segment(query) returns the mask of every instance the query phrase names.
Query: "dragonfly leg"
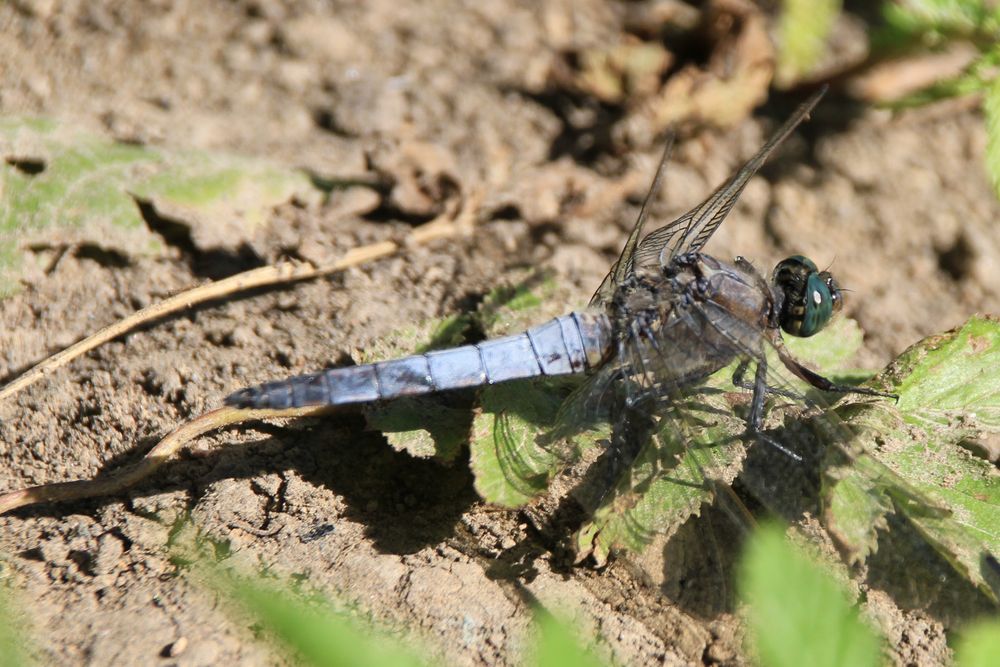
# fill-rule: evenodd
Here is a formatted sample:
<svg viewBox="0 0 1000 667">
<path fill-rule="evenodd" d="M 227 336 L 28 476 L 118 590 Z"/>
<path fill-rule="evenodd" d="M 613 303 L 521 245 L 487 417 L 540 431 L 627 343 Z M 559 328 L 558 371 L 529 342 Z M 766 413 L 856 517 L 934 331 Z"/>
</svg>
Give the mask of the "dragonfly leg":
<svg viewBox="0 0 1000 667">
<path fill-rule="evenodd" d="M 610 443 L 611 448 L 607 476 L 608 490 L 614 487 L 622 473 L 630 469 L 651 432 L 652 423 L 648 414 L 649 396 L 631 387 L 622 403 L 613 412 L 611 422 L 615 424 Z M 623 339 L 619 344 L 619 353 L 623 358 L 628 357 L 637 374 L 638 382 L 650 382 L 650 376 L 642 350 L 637 346 L 628 346 Z M 632 331 L 635 341 L 643 337 L 652 339 L 649 331 L 633 322 Z M 626 388 L 631 384 L 626 381 Z"/>
<path fill-rule="evenodd" d="M 898 401 L 899 395 L 869 388 L 835 383 L 823 376 L 807 368 L 800 363 L 781 345 L 775 345 L 776 349 L 783 364 L 794 374 L 814 387 L 822 391 L 832 393 L 847 393 L 888 398 Z"/>
<path fill-rule="evenodd" d="M 757 362 L 754 382 L 752 386 L 753 392 L 750 410 L 747 420 L 746 437 L 762 441 L 773 447 L 795 461 L 801 462 L 803 458 L 793 452 L 776 440 L 763 432 L 764 403 L 768 389 L 766 382 L 767 367 L 765 359 L 761 357 Z M 745 365 L 741 362 L 740 366 Z"/>
<path fill-rule="evenodd" d="M 751 390 L 755 389 L 755 384 L 744 379 L 750 363 L 750 359 L 744 359 L 739 364 L 735 370 L 732 378 L 732 382 L 734 386 L 744 389 Z M 795 392 L 771 386 L 765 384 L 764 390 L 765 394 L 775 395 L 801 402 L 808 402 L 806 397 Z"/>
</svg>

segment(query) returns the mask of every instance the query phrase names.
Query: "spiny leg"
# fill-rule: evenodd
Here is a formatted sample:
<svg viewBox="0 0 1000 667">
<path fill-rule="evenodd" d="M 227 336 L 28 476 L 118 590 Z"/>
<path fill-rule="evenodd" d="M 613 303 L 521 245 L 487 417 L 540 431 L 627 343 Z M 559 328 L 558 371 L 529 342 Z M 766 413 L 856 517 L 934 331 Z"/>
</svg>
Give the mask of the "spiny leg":
<svg viewBox="0 0 1000 667">
<path fill-rule="evenodd" d="M 650 398 L 643 389 L 649 390 L 645 385 L 654 381 L 639 342 L 643 337 L 642 329 L 638 323 L 632 322 L 632 341 L 624 340 L 620 343 L 619 354 L 622 358 L 628 358 L 632 371 L 624 380 L 627 394 L 624 404 L 619 409 L 615 421 L 616 427 L 612 435 L 613 458 L 609 470 L 610 481 L 612 485 L 616 483 L 620 475 L 629 469 L 641 450 L 645 440 L 651 432 L 651 420 L 648 413 L 648 403 Z"/>
<path fill-rule="evenodd" d="M 754 390 L 756 386 L 755 383 L 747 381 L 744 378 L 751 360 L 745 357 L 739 364 L 735 370 L 732 379 L 733 386 L 748 390 Z M 801 402 L 808 403 L 807 399 L 804 395 L 788 390 L 770 386 L 765 384 L 764 390 L 766 394 L 775 395 Z"/>
<path fill-rule="evenodd" d="M 766 384 L 767 367 L 765 357 L 761 356 L 757 361 L 750 412 L 747 418 L 747 425 L 746 436 L 762 441 L 778 450 L 797 462 L 802 462 L 802 457 L 790 450 L 773 438 L 763 432 L 764 404 L 768 388 Z"/>
<path fill-rule="evenodd" d="M 794 358 L 783 345 L 776 345 L 780 360 L 795 375 L 817 389 L 830 393 L 854 394 L 890 398 L 898 401 L 899 395 L 869 388 L 835 383 L 823 376 L 805 367 Z"/>
</svg>

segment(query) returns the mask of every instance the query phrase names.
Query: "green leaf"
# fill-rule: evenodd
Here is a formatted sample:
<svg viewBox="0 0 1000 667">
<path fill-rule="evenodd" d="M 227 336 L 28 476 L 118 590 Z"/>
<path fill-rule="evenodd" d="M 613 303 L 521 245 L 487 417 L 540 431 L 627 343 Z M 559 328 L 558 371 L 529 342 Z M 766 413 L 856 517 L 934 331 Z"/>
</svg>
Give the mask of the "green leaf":
<svg viewBox="0 0 1000 667">
<path fill-rule="evenodd" d="M 552 615 L 542 609 L 537 609 L 535 615 L 535 628 L 539 636 L 533 654 L 533 660 L 528 664 L 537 665 L 541 667 L 601 667 L 605 664 L 591 653 L 582 647 L 578 638 L 571 633 L 568 624 L 561 622 Z"/>
<path fill-rule="evenodd" d="M 419 657 L 413 650 L 386 636 L 374 632 L 344 614 L 336 612 L 327 605 L 308 605 L 294 598 L 289 592 L 264 586 L 254 582 L 226 578 L 216 586 L 220 591 L 238 604 L 256 619 L 257 623 L 295 653 L 306 664 L 328 667 L 380 667 L 384 665 L 415 666 L 431 664 Z"/>
<path fill-rule="evenodd" d="M 306 174 L 256 160 L 196 151 L 173 151 L 116 142 L 46 119 L 0 117 L 0 184 L 4 196 L 0 213 L 0 296 L 17 290 L 27 247 L 42 244 L 92 243 L 130 255 L 159 253 L 162 249 L 160 238 L 146 227 L 137 202 L 148 202 L 161 214 L 191 227 L 193 242 L 201 247 L 234 247 L 242 243 L 253 226 L 262 222 L 274 207 L 294 197 L 309 197 L 317 195 Z"/>
<path fill-rule="evenodd" d="M 778 62 L 776 76 L 781 85 L 788 85 L 810 72 L 823 56 L 826 49 L 826 43 L 835 21 L 841 10 L 841 0 L 784 0 L 778 29 L 779 39 Z"/>
<path fill-rule="evenodd" d="M 13 610 L 12 599 L 5 587 L 0 582 L 0 663 L 5 667 L 17 667 L 28 664 L 25 653 L 25 642 L 26 634 L 21 622 L 17 619 Z"/>
<path fill-rule="evenodd" d="M 414 397 L 398 399 L 387 404 L 376 404 L 364 408 L 364 413 L 370 427 L 383 432 L 393 450 L 405 452 L 416 458 L 435 458 L 443 462 L 449 462 L 455 459 L 468 439 L 472 422 L 471 412 L 467 409 L 451 407 L 436 397 Z"/>
<path fill-rule="evenodd" d="M 453 461 L 469 437 L 473 417 L 468 406 L 457 406 L 449 403 L 449 397 L 431 396 L 399 399 L 388 403 L 365 406 L 363 411 L 370 426 L 382 432 L 395 450 L 404 451 L 417 458 L 435 458 L 444 462 Z M 398 329 L 371 344 L 360 355 L 360 363 L 369 363 L 463 344 L 474 327 L 474 319 L 466 314 L 457 314 L 438 320 L 425 322 L 419 325 Z"/>
<path fill-rule="evenodd" d="M 926 539 L 962 576 L 996 601 L 998 593 L 991 588 L 986 554 L 1000 553 L 1000 476 L 992 465 L 959 446 L 963 441 L 994 440 L 1000 436 L 1000 379 L 994 371 L 1000 366 L 1000 325 L 995 318 L 975 317 L 958 329 L 926 339 L 907 350 L 877 381 L 900 395 L 898 407 L 879 403 L 852 403 L 837 410 L 856 433 L 855 439 L 832 449 L 825 474 L 825 519 L 832 533 L 854 560 L 862 560 L 875 549 L 876 532 L 890 508 L 902 513 Z"/>
<path fill-rule="evenodd" d="M 991 667 L 996 664 L 997 658 L 1000 654 L 1000 621 L 993 619 L 988 619 L 979 622 L 961 632 L 959 641 L 955 649 L 955 664 L 959 667 Z"/>
<path fill-rule="evenodd" d="M 995 372 L 1000 362 L 1000 319 L 988 316 L 976 316 L 955 330 L 925 339 L 907 350 L 895 361 L 886 374 L 900 398 L 897 406 L 908 423 L 923 428 L 947 427 L 957 431 L 960 438 L 977 432 L 1000 433 L 1000 376 Z"/>
<path fill-rule="evenodd" d="M 559 290 L 551 276 L 543 272 L 532 271 L 513 285 L 505 285 L 495 288 L 485 297 L 476 314 L 476 318 L 484 334 L 491 338 L 516 333 L 544 322 L 547 318 L 559 316 L 571 311 L 573 307 L 567 307 L 568 300 L 566 292 Z"/>
<path fill-rule="evenodd" d="M 544 436 L 554 425 L 559 408 L 571 389 L 579 383 L 579 378 L 569 378 L 517 382 L 485 387 L 480 393 L 480 408 L 475 415 L 470 443 L 470 464 L 474 473 L 476 490 L 486 501 L 508 507 L 519 507 L 545 491 L 552 476 L 567 463 L 567 451 L 557 443 L 546 444 Z M 572 310 L 572 295 L 559 287 L 546 273 L 532 272 L 512 286 L 501 286 L 487 294 L 476 315 L 485 335 L 491 338 L 517 333 Z"/>
<path fill-rule="evenodd" d="M 856 321 L 846 317 L 838 317 L 832 321 L 830 325 L 814 336 L 803 338 L 790 336 L 785 342 L 787 347 L 798 360 L 814 368 L 819 369 L 828 376 L 847 373 L 854 374 L 859 373 L 851 363 L 862 346 L 865 335 Z"/>
<path fill-rule="evenodd" d="M 1000 77 L 996 77 L 987 89 L 984 101 L 984 110 L 986 121 L 987 140 L 986 153 L 986 166 L 996 193 L 1000 198 Z"/>
<path fill-rule="evenodd" d="M 747 617 L 753 644 L 761 664 L 767 667 L 795 667 L 806 664 L 822 667 L 861 667 L 880 664 L 879 639 L 859 618 L 857 612 L 835 581 L 801 551 L 792 547 L 785 539 L 782 529 L 776 525 L 766 525 L 757 530 L 751 539 L 742 563 L 739 578 L 741 596 L 748 605 Z"/>
<path fill-rule="evenodd" d="M 895 50 L 927 46 L 935 46 L 952 39 L 973 39 L 988 40 L 996 35 L 1000 15 L 995 7 L 991 7 L 983 0 L 899 0 L 881 4 L 886 25 L 877 34 L 874 41 L 877 48 L 884 50 Z"/>
<path fill-rule="evenodd" d="M 542 445 L 539 438 L 553 423 L 561 403 L 561 397 L 551 386 L 529 382 L 518 382 L 485 387 L 481 394 L 481 408 L 474 417 L 470 447 L 470 465 L 474 473 L 476 490 L 485 501 L 508 507 L 519 507 L 546 490 L 549 479 L 562 465 L 562 459 L 555 450 Z"/>
<path fill-rule="evenodd" d="M 707 393 L 687 399 L 682 415 L 668 415 L 660 422 L 658 431 L 594 513 L 593 518 L 581 528 L 576 537 L 576 547 L 580 556 L 590 554 L 600 566 L 614 550 L 641 551 L 658 533 L 670 537 L 687 519 L 700 514 L 701 505 L 712 501 L 716 485 L 730 485 L 740 471 L 746 449 L 734 436 L 745 431 L 745 422 L 733 412 L 732 394 Z M 728 369 L 715 376 L 731 378 L 732 371 Z"/>
</svg>

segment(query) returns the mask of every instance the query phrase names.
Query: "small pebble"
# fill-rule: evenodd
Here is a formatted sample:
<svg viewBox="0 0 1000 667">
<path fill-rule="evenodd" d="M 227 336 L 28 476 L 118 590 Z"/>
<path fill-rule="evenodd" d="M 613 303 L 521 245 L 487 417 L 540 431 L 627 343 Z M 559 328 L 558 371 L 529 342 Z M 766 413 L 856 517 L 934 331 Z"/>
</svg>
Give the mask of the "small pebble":
<svg viewBox="0 0 1000 667">
<path fill-rule="evenodd" d="M 168 646 L 165 651 L 165 656 L 171 658 L 175 658 L 181 655 L 186 649 L 188 645 L 188 639 L 184 636 L 182 636 Z"/>
<path fill-rule="evenodd" d="M 253 341 L 255 337 L 252 329 L 245 325 L 239 325 L 234 328 L 228 337 L 231 344 L 237 347 L 244 347 L 248 345 Z"/>
</svg>

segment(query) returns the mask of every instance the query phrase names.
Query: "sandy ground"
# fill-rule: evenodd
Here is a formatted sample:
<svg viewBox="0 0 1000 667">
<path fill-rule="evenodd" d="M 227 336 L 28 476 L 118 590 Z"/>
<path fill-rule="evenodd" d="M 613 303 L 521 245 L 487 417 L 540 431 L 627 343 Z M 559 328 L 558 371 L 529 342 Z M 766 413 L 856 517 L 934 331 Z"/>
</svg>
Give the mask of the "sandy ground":
<svg viewBox="0 0 1000 667">
<path fill-rule="evenodd" d="M 323 259 L 363 243 L 400 235 L 443 212 L 448 202 L 480 196 L 474 234 L 429 245 L 331 278 L 215 302 L 118 339 L 0 406 L 0 489 L 91 476 L 131 459 L 179 423 L 218 405 L 225 394 L 243 385 L 343 362 L 395 328 L 466 307 L 523 265 L 547 267 L 583 302 L 598 283 L 632 221 L 661 145 L 655 138 L 624 141 L 614 131 L 617 111 L 547 87 L 546 78 L 573 49 L 623 40 L 623 5 L 597 2 L 275 2 L 66 3 L 22 2 L 0 4 L 0 112 L 46 114 L 125 140 L 261 156 L 335 180 L 380 181 L 387 188 L 345 187 L 324 202 L 280 207 L 268 225 L 234 251 L 171 238 L 163 257 L 120 257 L 95 244 L 65 248 L 58 237 L 35 249 L 50 269 L 33 274 L 21 293 L 0 303 L 0 376 L 9 377 L 105 324 L 193 284 L 289 256 Z M 464 461 L 446 467 L 393 452 L 358 419 L 342 418 L 225 431 L 204 439 L 209 447 L 123 497 L 22 511 L 0 518 L 0 570 L 13 581 L 42 661 L 53 664 L 270 664 L 276 659 L 222 609 L 214 595 L 179 576 L 169 554 L 179 522 L 190 517 L 206 535 L 228 542 L 239 561 L 329 592 L 393 628 L 410 628 L 456 665 L 506 664 L 517 660 L 534 601 L 568 614 L 605 654 L 628 664 L 741 664 L 743 638 L 724 583 L 693 555 L 664 563 L 665 581 L 654 585 L 621 561 L 601 571 L 569 565 L 523 514 L 479 504 Z M 833 94 L 748 190 L 709 248 L 719 256 L 745 255 L 763 267 L 794 251 L 831 266 L 850 290 L 846 309 L 868 335 L 859 363 L 875 369 L 923 336 L 958 325 L 973 313 L 999 311 L 1000 238 L 992 226 L 1000 211 L 982 167 L 986 134 L 976 105 L 950 103 L 898 115 L 862 109 Z M 791 95 L 730 130 L 685 133 L 654 214 L 663 221 L 696 203 L 753 151 L 796 101 Z M 901 609 L 875 586 L 866 591 L 869 612 L 890 639 L 890 656 L 899 663 L 930 664 L 948 659 L 943 622 L 925 609 Z M 726 519 L 711 514 L 688 527 L 693 537 Z M 164 658 L 183 637 L 184 652 Z"/>
</svg>

